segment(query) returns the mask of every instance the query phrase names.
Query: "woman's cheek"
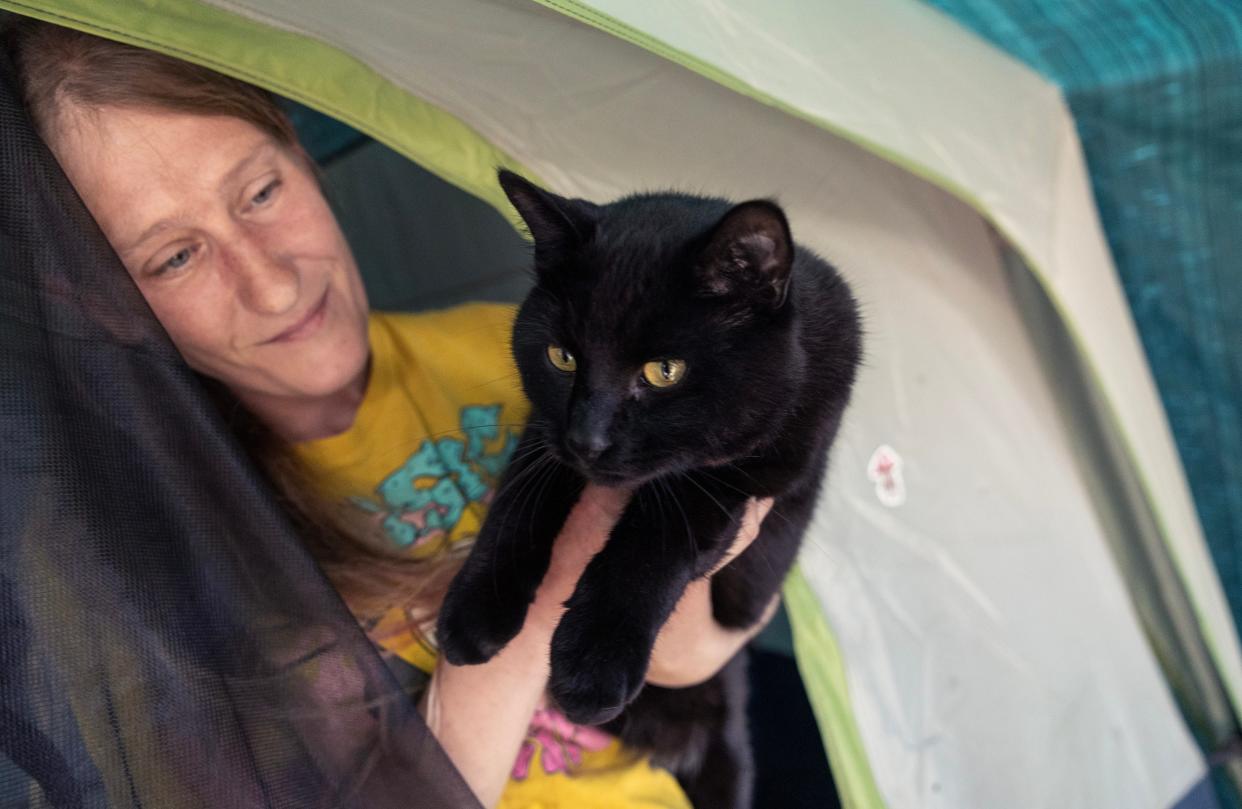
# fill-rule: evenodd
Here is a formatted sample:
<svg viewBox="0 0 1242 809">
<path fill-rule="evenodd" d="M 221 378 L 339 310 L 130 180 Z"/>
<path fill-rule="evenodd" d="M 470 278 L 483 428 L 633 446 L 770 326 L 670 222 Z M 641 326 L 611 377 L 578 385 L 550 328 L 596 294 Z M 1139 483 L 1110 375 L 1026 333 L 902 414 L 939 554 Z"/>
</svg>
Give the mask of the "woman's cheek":
<svg viewBox="0 0 1242 809">
<path fill-rule="evenodd" d="M 146 296 L 154 313 L 178 349 L 192 365 L 207 363 L 213 358 L 223 359 L 237 336 L 230 333 L 235 319 L 227 306 L 222 305 L 221 297 L 212 290 L 197 290 L 192 283 L 175 290 L 163 290 Z"/>
</svg>

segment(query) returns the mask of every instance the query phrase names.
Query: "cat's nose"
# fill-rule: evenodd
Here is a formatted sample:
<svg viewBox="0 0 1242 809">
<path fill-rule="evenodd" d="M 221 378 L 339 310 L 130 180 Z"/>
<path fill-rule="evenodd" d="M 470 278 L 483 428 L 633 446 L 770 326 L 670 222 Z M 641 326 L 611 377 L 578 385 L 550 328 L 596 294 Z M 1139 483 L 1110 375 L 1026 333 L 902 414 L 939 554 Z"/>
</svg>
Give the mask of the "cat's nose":
<svg viewBox="0 0 1242 809">
<path fill-rule="evenodd" d="M 566 438 L 569 449 L 582 460 L 593 461 L 597 459 L 611 446 L 611 442 L 602 431 L 584 429 L 583 425 L 570 430 Z"/>
<path fill-rule="evenodd" d="M 594 462 L 612 445 L 609 436 L 618 401 L 616 396 L 607 391 L 577 391 L 571 406 L 567 427 L 566 438 L 567 449 L 580 460 L 589 463 Z"/>
</svg>

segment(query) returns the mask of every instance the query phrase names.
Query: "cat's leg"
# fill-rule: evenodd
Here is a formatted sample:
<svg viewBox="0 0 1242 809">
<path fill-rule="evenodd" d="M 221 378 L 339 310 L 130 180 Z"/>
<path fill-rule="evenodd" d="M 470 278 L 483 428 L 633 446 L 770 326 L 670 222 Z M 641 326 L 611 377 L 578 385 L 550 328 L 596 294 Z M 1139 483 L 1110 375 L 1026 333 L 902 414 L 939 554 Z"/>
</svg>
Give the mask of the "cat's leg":
<svg viewBox="0 0 1242 809">
<path fill-rule="evenodd" d="M 693 807 L 718 807 L 722 809 L 750 809 L 753 799 L 755 771 L 747 714 L 748 683 L 747 678 L 747 654 L 744 648 L 718 674 L 721 707 L 719 719 L 711 727 L 697 769 L 691 772 L 675 772 Z"/>
<path fill-rule="evenodd" d="M 606 727 L 620 737 L 625 749 L 649 753 L 652 763 L 674 772 L 694 807 L 720 809 L 747 809 L 752 803 L 754 769 L 746 711 L 748 684 L 746 673 L 746 653 L 744 649 L 712 678 L 698 685 L 674 689 L 647 685 L 619 717 Z"/>
<path fill-rule="evenodd" d="M 553 637 L 550 693 L 566 716 L 578 724 L 600 724 L 616 716 L 642 687 L 654 639 L 691 579 L 710 568 L 723 554 L 738 529 L 747 497 L 735 490 L 683 478 L 646 484 L 636 492 L 602 550 L 588 563 Z"/>
<path fill-rule="evenodd" d="M 485 520 L 466 561 L 450 585 L 440 611 L 437 624 L 437 643 L 448 661 L 458 665 L 483 663 L 495 655 L 521 630 L 529 606 L 549 566 L 553 542 L 585 485 L 581 476 L 546 453 L 542 435 L 528 428 L 499 484 Z"/>
</svg>

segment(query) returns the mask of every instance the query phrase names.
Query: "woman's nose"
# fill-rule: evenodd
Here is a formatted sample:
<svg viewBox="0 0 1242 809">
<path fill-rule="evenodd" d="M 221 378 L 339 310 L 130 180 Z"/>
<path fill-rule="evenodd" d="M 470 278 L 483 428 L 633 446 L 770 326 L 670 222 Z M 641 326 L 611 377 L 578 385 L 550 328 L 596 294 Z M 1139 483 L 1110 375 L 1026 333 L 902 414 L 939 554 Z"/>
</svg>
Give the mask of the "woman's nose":
<svg viewBox="0 0 1242 809">
<path fill-rule="evenodd" d="M 243 234 L 232 244 L 232 271 L 237 295 L 242 304 L 253 311 L 264 314 L 281 314 L 294 308 L 299 298 L 300 277 L 296 267 L 292 261 L 259 238 L 249 234 Z"/>
</svg>

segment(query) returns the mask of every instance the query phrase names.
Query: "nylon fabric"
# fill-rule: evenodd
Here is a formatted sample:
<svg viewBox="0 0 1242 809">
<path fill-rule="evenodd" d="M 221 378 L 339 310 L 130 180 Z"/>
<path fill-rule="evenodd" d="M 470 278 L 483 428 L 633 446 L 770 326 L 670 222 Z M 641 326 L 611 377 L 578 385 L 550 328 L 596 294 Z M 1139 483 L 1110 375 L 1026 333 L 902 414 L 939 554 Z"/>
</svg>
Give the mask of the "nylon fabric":
<svg viewBox="0 0 1242 809">
<path fill-rule="evenodd" d="M 408 807 L 411 794 L 425 807 L 475 807 L 468 790 L 339 598 L 301 546 L 266 485 L 236 444 L 21 111 L 8 62 L 0 61 L 0 473 L 0 805 L 6 807 Z"/>
</svg>

